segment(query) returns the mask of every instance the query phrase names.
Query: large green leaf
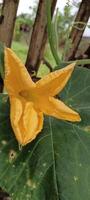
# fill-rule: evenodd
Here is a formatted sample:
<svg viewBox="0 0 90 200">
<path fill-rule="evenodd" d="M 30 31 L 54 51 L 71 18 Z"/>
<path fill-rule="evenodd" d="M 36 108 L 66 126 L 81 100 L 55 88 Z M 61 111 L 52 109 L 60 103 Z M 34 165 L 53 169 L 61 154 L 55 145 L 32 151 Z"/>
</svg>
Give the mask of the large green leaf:
<svg viewBox="0 0 90 200">
<path fill-rule="evenodd" d="M 82 120 L 80 123 L 71 123 L 63 121 L 58 120 L 50 117 L 46 117 L 43 130 L 36 139 L 36 140 L 29 144 L 21 150 L 20 150 L 11 128 L 8 116 L 8 107 L 9 103 L 6 96 L 6 105 L 1 96 L 0 105 L 0 186 L 7 191 L 11 195 L 13 200 L 65 200 L 90 200 L 90 121 L 89 123 L 90 117 L 90 71 L 87 69 L 80 69 L 75 70 L 71 79 L 64 90 L 60 95 L 62 100 L 68 105 L 72 107 L 80 113 Z"/>
</svg>

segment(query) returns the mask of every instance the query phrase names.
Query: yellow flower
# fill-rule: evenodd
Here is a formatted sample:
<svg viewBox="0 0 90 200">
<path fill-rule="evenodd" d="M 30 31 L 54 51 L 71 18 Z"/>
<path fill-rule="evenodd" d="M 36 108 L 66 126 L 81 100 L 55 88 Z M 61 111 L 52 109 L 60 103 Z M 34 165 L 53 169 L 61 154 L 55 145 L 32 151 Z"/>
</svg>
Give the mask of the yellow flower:
<svg viewBox="0 0 90 200">
<path fill-rule="evenodd" d="M 5 86 L 10 98 L 10 114 L 11 124 L 14 131 L 16 137 L 18 141 L 21 145 L 25 145 L 33 140 L 38 134 L 41 130 L 43 126 L 43 114 L 49 115 L 55 117 L 59 119 L 71 121 L 80 121 L 80 117 L 78 113 L 74 111 L 70 108 L 66 106 L 63 102 L 53 97 L 54 96 L 60 92 L 64 87 L 69 79 L 74 69 L 75 63 L 68 66 L 63 69 L 53 72 L 49 74 L 40 80 L 36 83 L 34 83 L 30 77 L 30 76 L 25 67 L 17 57 L 14 53 L 13 51 L 6 47 L 5 52 L 5 81 L 4 79 Z"/>
</svg>

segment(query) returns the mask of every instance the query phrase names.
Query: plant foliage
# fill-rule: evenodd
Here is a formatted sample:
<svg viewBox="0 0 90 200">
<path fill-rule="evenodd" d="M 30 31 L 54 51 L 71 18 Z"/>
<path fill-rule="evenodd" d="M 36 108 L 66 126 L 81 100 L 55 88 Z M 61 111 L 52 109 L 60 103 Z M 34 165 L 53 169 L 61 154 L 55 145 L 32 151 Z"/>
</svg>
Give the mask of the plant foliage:
<svg viewBox="0 0 90 200">
<path fill-rule="evenodd" d="M 81 123 L 71 123 L 63 121 L 58 120 L 50 117 L 46 117 L 43 130 L 35 140 L 35 141 L 27 145 L 27 146 L 20 150 L 11 128 L 9 116 L 9 103 L 8 96 L 4 94 L 0 95 L 0 186 L 4 189 L 11 195 L 13 199 L 18 200 L 22 199 L 30 200 L 28 199 L 39 200 L 46 199 L 55 200 L 67 200 L 65 199 L 74 200 L 85 200 L 86 196 L 88 200 L 89 200 L 90 196 L 90 189 L 89 191 L 90 183 L 90 158 L 89 154 L 90 150 L 90 121 L 89 123 L 90 115 L 90 72 L 88 69 L 78 68 L 74 72 L 72 78 L 67 85 L 67 86 L 61 94 L 60 98 L 66 103 L 70 106 L 76 109 L 80 114 L 82 119 Z"/>
</svg>

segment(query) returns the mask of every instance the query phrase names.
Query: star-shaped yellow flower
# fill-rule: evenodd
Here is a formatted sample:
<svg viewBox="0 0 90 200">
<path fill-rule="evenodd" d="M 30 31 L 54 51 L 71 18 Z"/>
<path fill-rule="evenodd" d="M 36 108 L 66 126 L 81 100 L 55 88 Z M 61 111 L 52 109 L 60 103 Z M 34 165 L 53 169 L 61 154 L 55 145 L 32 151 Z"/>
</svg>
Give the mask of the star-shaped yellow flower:
<svg viewBox="0 0 90 200">
<path fill-rule="evenodd" d="M 5 81 L 4 79 L 5 86 L 10 98 L 10 114 L 11 124 L 14 131 L 16 137 L 18 141 L 21 145 L 25 145 L 33 140 L 38 134 L 41 130 L 43 126 L 43 114 L 49 115 L 55 117 L 59 119 L 71 121 L 80 121 L 80 117 L 78 113 L 74 111 L 70 108 L 66 106 L 63 102 L 53 97 L 54 96 L 60 92 L 64 87 L 69 79 L 74 69 L 75 63 L 68 66 L 63 69 L 59 70 L 56 71 L 49 74 L 40 80 L 36 83 L 33 82 L 25 67 L 21 62 L 19 59 L 11 49 L 7 48 L 5 48 Z"/>
</svg>

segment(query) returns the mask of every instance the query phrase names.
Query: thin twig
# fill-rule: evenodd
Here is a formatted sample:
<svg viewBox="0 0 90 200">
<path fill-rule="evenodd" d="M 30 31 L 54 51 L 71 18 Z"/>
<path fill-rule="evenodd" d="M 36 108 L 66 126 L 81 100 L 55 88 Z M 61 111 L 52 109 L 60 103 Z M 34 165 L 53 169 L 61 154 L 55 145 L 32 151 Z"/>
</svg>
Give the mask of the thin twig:
<svg viewBox="0 0 90 200">
<path fill-rule="evenodd" d="M 44 57 L 42 60 L 44 65 L 45 64 L 47 66 L 51 73 L 53 70 L 51 65 Z"/>
</svg>

